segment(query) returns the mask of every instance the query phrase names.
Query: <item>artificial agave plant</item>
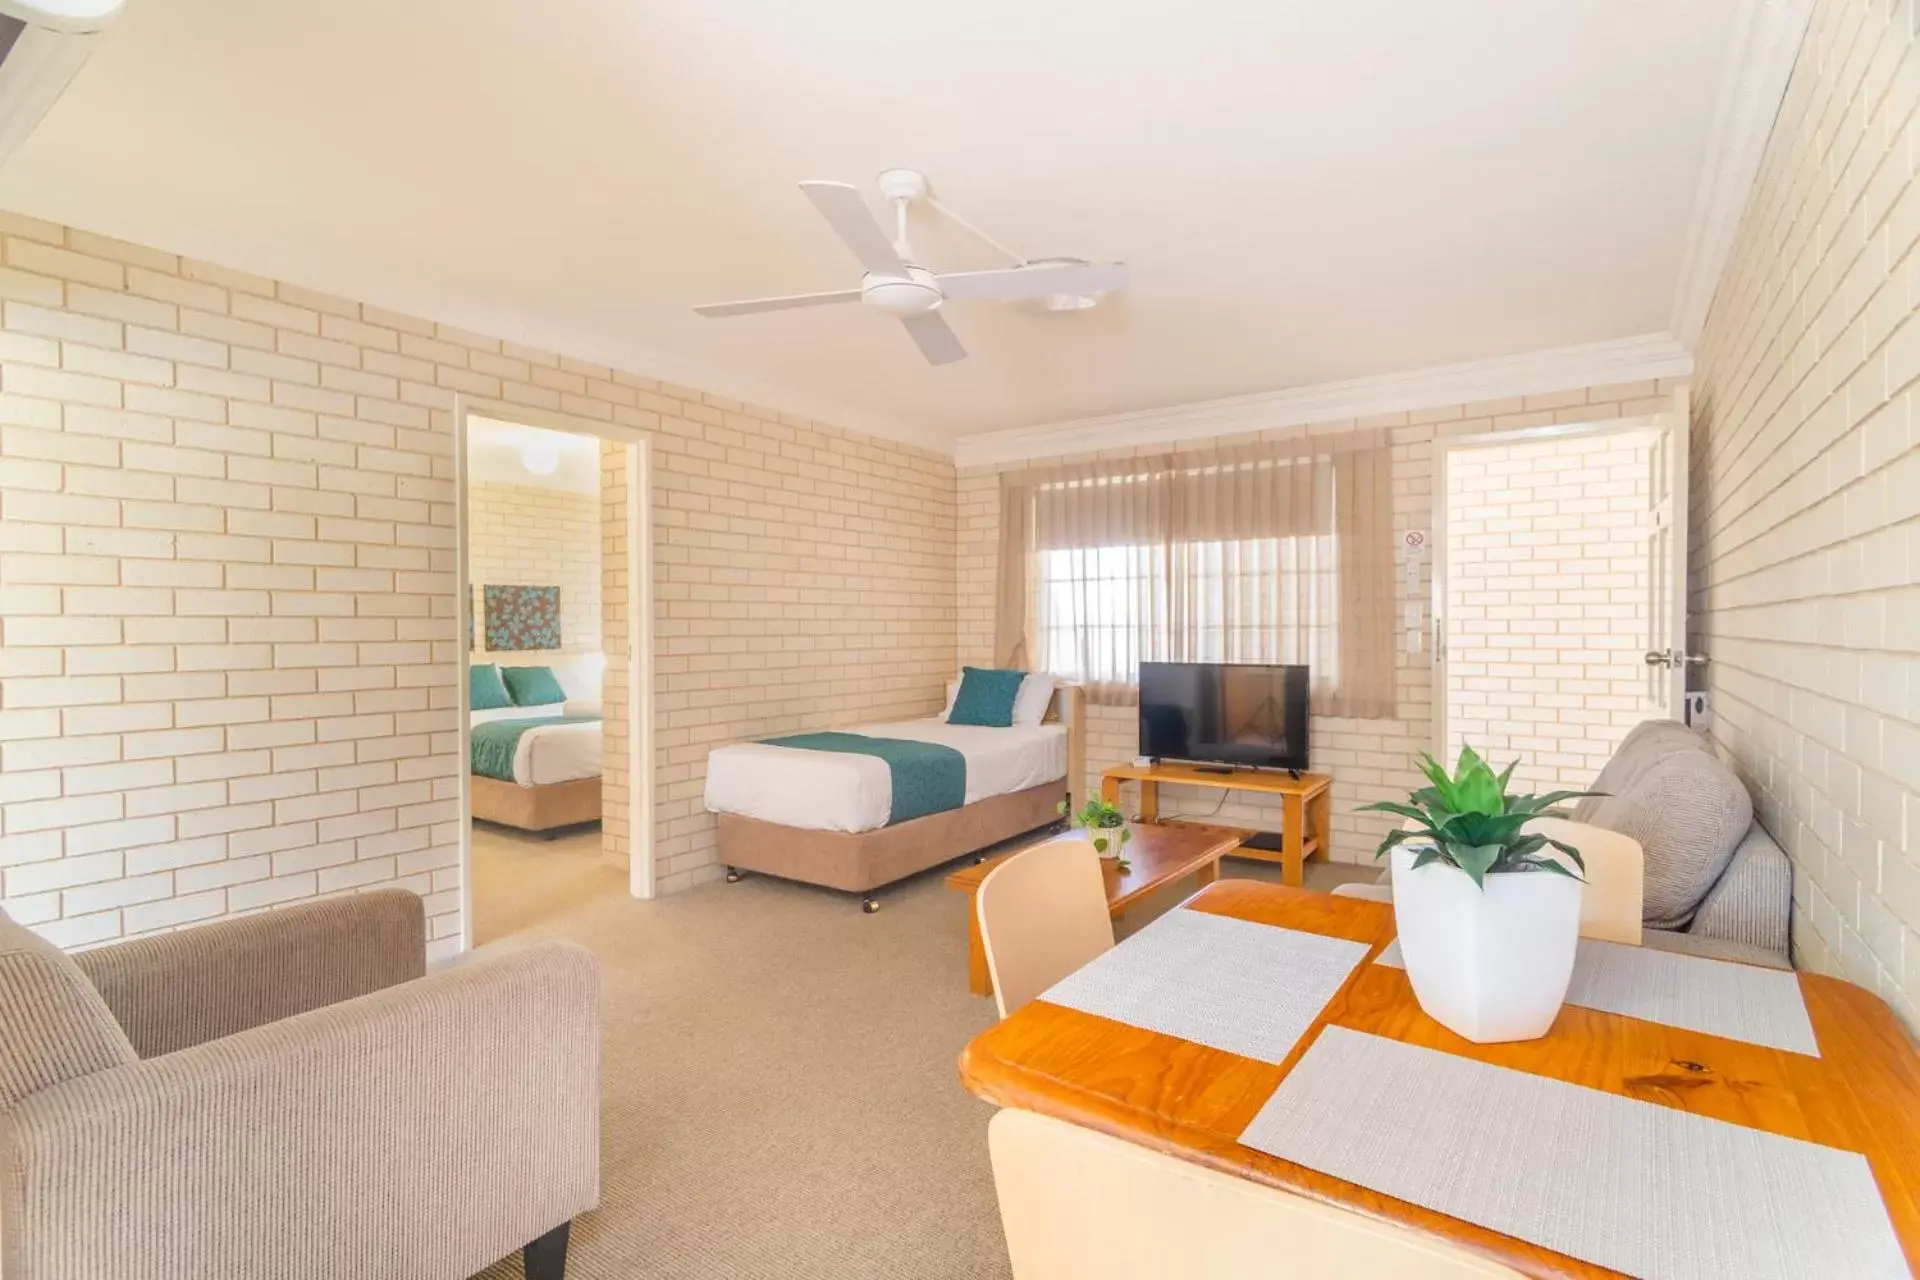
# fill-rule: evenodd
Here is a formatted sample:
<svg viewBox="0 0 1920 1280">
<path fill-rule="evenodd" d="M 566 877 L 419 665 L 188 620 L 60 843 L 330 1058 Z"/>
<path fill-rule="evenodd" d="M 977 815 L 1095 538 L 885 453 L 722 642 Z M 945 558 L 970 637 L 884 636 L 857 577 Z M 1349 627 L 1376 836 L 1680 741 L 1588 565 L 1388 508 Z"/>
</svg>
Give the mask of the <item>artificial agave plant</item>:
<svg viewBox="0 0 1920 1280">
<path fill-rule="evenodd" d="M 1566 800 L 1603 793 L 1558 790 L 1542 795 L 1509 795 L 1505 789 L 1518 761 L 1497 775 L 1473 749 L 1464 745 L 1453 773 L 1428 755 L 1422 755 L 1421 768 L 1432 784 L 1410 794 L 1410 803 L 1377 802 L 1362 806 L 1360 810 L 1392 813 L 1409 821 L 1388 833 L 1376 850 L 1376 858 L 1405 843 L 1414 851 L 1414 868 L 1443 861 L 1465 872 L 1480 888 L 1490 873 L 1542 871 L 1583 878 L 1541 851 L 1550 846 L 1564 853 L 1584 873 L 1584 862 L 1576 848 L 1542 834 L 1521 832 L 1525 824 L 1537 817 L 1565 815 L 1553 807 Z"/>
</svg>

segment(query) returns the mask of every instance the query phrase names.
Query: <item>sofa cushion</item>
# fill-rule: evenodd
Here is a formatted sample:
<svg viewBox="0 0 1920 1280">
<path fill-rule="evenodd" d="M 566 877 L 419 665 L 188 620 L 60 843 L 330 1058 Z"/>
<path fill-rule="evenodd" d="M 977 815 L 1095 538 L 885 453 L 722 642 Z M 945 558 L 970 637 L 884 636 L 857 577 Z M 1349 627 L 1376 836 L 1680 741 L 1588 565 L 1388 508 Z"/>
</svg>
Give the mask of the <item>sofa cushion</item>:
<svg viewBox="0 0 1920 1280">
<path fill-rule="evenodd" d="M 1578 819 L 1633 837 L 1644 851 L 1643 923 L 1661 929 L 1683 928 L 1726 867 L 1752 822 L 1752 802 L 1743 784 L 1700 736 L 1677 724 L 1658 722 L 1635 729 L 1596 781 L 1595 789 L 1610 793 L 1581 804 Z"/>
<path fill-rule="evenodd" d="M 0 1112 L 5 1112 L 22 1098 L 58 1082 L 138 1060 L 133 1048 L 100 994 L 71 959 L 42 938 L 0 913 Z"/>
<path fill-rule="evenodd" d="M 1589 789 L 1614 797 L 1627 790 L 1638 776 L 1660 759 L 1675 750 L 1709 750 L 1703 738 L 1679 722 L 1668 720 L 1647 720 L 1636 725 L 1623 739 Z M 1605 796 L 1587 797 L 1576 804 L 1570 815 L 1574 821 L 1593 823 L 1592 815 L 1604 802 Z"/>
</svg>

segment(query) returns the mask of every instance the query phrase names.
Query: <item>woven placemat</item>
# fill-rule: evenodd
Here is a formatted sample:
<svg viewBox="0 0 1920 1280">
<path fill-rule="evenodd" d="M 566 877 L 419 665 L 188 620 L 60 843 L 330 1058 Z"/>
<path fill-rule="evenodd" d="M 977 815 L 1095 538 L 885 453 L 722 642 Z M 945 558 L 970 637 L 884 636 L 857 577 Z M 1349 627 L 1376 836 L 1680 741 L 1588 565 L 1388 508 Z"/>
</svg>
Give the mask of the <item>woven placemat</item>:
<svg viewBox="0 0 1920 1280">
<path fill-rule="evenodd" d="M 1284 1059 L 1369 949 L 1366 944 L 1181 908 L 1171 911 L 1040 995 L 1042 1000 L 1276 1065 Z"/>
<path fill-rule="evenodd" d="M 1907 1280 L 1909 1270 L 1864 1156 L 1338 1027 L 1325 1027 L 1241 1137 L 1244 1146 L 1557 1252 L 1649 1280 Z"/>
<path fill-rule="evenodd" d="M 1580 940 L 1566 1002 L 1584 1007 L 1812 1056 L 1820 1056 L 1799 981 L 1791 972 L 1585 938 Z M 1397 938 L 1376 959 L 1376 963 L 1404 968 Z"/>
</svg>

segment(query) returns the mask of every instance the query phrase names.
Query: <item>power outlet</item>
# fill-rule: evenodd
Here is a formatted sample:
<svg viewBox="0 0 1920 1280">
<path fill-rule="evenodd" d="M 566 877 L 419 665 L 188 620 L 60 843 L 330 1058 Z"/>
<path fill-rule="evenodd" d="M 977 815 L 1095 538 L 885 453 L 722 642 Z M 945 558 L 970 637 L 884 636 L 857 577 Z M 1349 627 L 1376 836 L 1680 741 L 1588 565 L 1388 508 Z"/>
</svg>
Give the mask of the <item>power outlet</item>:
<svg viewBox="0 0 1920 1280">
<path fill-rule="evenodd" d="M 1711 725 L 1711 713 L 1709 707 L 1709 694 L 1705 691 L 1687 691 L 1684 696 L 1684 709 L 1685 721 L 1688 726 L 1700 731 L 1704 731 Z"/>
</svg>

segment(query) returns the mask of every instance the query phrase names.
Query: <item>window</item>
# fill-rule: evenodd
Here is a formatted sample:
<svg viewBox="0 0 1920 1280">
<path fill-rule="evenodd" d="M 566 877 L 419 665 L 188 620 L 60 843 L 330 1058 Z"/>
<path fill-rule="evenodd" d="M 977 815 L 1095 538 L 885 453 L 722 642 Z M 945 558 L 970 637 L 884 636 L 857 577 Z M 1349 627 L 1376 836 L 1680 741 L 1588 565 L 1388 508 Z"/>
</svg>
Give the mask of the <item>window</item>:
<svg viewBox="0 0 1920 1280">
<path fill-rule="evenodd" d="M 1392 554 L 1385 449 L 1329 449 L 1322 440 L 1291 447 L 1125 460 L 1032 472 L 1003 479 L 1001 615 L 996 626 L 1000 661 L 1036 666 L 1083 684 L 1096 702 L 1131 702 L 1141 660 L 1304 664 L 1311 668 L 1317 708 L 1324 714 L 1389 715 L 1392 702 Z"/>
<path fill-rule="evenodd" d="M 1339 685 L 1337 534 L 1324 535 L 1176 544 L 1164 556 L 1143 544 L 1043 550 L 1038 556 L 1035 663 L 1045 670 L 1083 683 L 1134 684 L 1141 660 L 1313 664 L 1316 683 Z"/>
</svg>

